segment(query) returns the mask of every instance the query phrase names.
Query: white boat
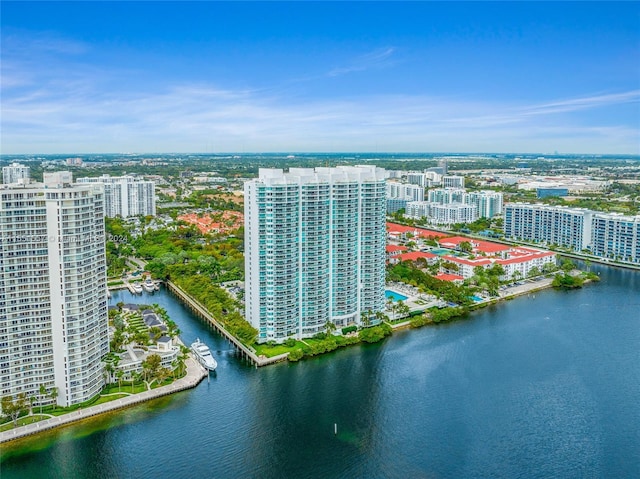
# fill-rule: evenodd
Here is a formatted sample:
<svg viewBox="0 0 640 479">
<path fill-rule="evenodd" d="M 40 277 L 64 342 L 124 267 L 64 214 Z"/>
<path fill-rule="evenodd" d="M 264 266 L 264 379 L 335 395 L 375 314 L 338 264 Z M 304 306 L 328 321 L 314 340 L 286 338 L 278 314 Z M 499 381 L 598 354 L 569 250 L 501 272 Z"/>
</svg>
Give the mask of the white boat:
<svg viewBox="0 0 640 479">
<path fill-rule="evenodd" d="M 217 366 L 216 360 L 214 359 L 208 346 L 200 341 L 198 337 L 195 342 L 191 344 L 191 349 L 195 356 L 195 357 L 202 366 L 211 371 L 215 370 Z"/>
<path fill-rule="evenodd" d="M 144 290 L 150 293 L 155 291 L 156 289 L 155 283 L 149 278 L 147 278 L 143 284 L 143 286 Z"/>
<path fill-rule="evenodd" d="M 136 294 L 141 294 L 143 290 L 143 287 L 138 283 L 134 283 L 132 284 L 133 292 Z"/>
</svg>

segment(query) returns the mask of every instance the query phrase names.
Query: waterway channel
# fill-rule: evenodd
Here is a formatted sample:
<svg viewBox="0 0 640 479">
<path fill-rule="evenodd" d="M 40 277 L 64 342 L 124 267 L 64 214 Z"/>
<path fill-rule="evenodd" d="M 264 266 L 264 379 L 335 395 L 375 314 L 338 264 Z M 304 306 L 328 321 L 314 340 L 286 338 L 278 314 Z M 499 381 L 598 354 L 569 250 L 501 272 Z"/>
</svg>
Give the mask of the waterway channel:
<svg viewBox="0 0 640 479">
<path fill-rule="evenodd" d="M 185 344 L 199 337 L 211 346 L 219 364 L 216 374 L 192 390 L 30 438 L 2 445 L 0 468 L 1 479 L 28 478 L 272 478 L 543 477 L 640 477 L 640 273 L 594 265 L 603 281 L 569 292 L 549 290 L 508 301 L 474 313 L 470 320 L 396 333 L 382 344 L 354 347 L 295 364 L 284 363 L 257 369 L 246 362 L 221 337 L 182 306 L 166 291 L 135 297 L 124 291 L 113 295 L 112 301 L 159 303 L 179 325 Z"/>
</svg>

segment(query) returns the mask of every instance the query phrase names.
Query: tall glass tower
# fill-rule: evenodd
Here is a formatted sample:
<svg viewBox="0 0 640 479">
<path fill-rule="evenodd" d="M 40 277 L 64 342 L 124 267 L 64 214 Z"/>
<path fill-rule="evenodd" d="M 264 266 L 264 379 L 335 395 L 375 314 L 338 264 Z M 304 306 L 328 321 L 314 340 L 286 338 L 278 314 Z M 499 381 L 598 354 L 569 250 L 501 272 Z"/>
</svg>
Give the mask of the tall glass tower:
<svg viewBox="0 0 640 479">
<path fill-rule="evenodd" d="M 246 313 L 248 321 L 259 331 L 259 341 L 282 341 L 289 337 L 305 338 L 324 330 L 329 321 L 338 327 L 361 323 L 361 315 L 384 310 L 386 222 L 386 174 L 383 169 L 367 166 L 328 168 L 291 168 L 288 173 L 278 169 L 260 169 L 259 178 L 245 183 L 245 249 Z"/>
</svg>

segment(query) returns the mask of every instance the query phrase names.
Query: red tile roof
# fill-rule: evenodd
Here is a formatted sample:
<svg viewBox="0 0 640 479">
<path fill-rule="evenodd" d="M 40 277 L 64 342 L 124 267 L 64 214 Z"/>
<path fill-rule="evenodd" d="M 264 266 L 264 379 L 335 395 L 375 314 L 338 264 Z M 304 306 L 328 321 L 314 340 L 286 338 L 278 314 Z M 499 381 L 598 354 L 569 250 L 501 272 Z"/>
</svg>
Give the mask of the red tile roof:
<svg viewBox="0 0 640 479">
<path fill-rule="evenodd" d="M 403 225 L 387 222 L 386 226 L 389 233 L 395 233 L 402 234 L 408 232 L 422 238 L 429 238 L 427 237 L 440 238 L 447 237 L 447 234 L 435 231 L 417 227 Z"/>
<path fill-rule="evenodd" d="M 426 259 L 437 258 L 437 255 L 431 253 L 423 252 L 410 252 L 402 254 L 395 256 L 401 261 L 416 261 L 417 259 L 424 258 Z"/>
<path fill-rule="evenodd" d="M 476 252 L 493 253 L 510 250 L 510 246 L 476 239 L 458 236 L 456 237 L 452 237 L 441 240 L 439 242 L 442 247 L 458 246 L 461 242 L 469 242 L 473 247 L 473 251 Z"/>
<path fill-rule="evenodd" d="M 435 276 L 436 279 L 446 281 L 451 281 L 464 280 L 464 277 L 457 275 L 453 274 L 441 273 L 440 273 Z"/>
</svg>

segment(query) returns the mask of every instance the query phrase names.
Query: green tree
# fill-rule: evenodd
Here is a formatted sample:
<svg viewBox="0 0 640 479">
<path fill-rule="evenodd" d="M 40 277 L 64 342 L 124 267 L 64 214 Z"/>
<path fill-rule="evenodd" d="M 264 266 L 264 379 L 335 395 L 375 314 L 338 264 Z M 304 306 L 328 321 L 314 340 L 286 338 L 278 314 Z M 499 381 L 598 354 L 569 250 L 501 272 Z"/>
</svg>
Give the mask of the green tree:
<svg viewBox="0 0 640 479">
<path fill-rule="evenodd" d="M 39 389 L 39 395 L 41 396 L 40 401 L 40 414 L 42 414 L 42 413 L 44 398 L 47 394 L 47 392 L 46 388 L 44 384 L 40 384 Z"/>
<path fill-rule="evenodd" d="M 142 362 L 143 374 L 143 379 L 147 387 L 147 390 L 150 390 L 152 384 L 157 377 L 158 372 L 161 367 L 161 357 L 157 354 L 151 354 Z"/>
<path fill-rule="evenodd" d="M 56 402 L 56 400 L 59 394 L 58 388 L 56 387 L 52 387 L 50 393 L 49 391 L 49 395 L 54 402 L 55 404 Z"/>
<path fill-rule="evenodd" d="M 465 252 L 470 253 L 473 251 L 473 247 L 470 241 L 461 241 L 458 246 L 459 250 Z"/>
<path fill-rule="evenodd" d="M 118 369 L 116 372 L 116 376 L 118 383 L 118 391 L 122 390 L 121 389 L 121 385 L 122 379 L 124 375 L 124 371 L 122 369 Z"/>
<path fill-rule="evenodd" d="M 2 412 L 7 416 L 13 421 L 14 426 L 17 426 L 17 419 L 22 413 L 26 411 L 27 405 L 27 399 L 25 393 L 21 393 L 17 395 L 15 401 L 12 396 L 6 396 L 2 397 L 1 402 Z"/>
<path fill-rule="evenodd" d="M 288 360 L 294 362 L 299 361 L 304 355 L 304 351 L 303 353 L 302 349 L 298 348 L 290 352 L 288 356 Z"/>
</svg>

